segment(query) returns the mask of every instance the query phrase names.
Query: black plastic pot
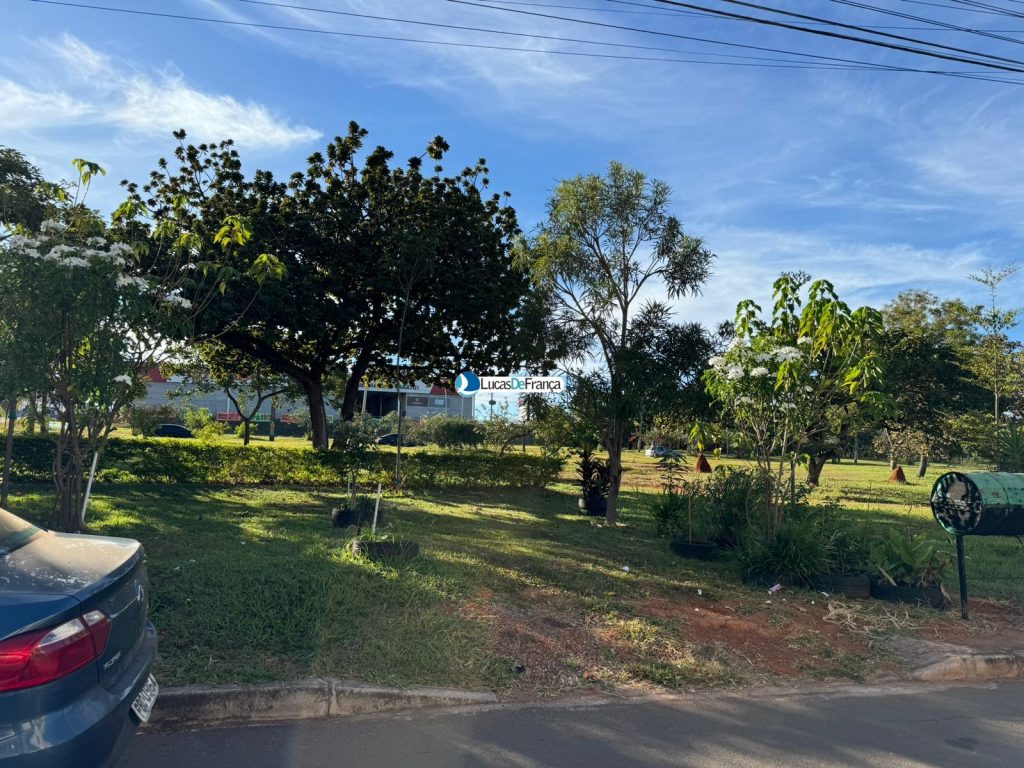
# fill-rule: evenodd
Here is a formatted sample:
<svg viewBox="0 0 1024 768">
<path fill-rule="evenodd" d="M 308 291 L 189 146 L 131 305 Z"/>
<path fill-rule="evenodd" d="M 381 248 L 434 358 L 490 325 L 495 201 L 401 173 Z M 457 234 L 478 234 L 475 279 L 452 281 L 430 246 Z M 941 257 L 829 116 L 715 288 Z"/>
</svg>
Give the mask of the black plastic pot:
<svg viewBox="0 0 1024 768">
<path fill-rule="evenodd" d="M 813 582 L 814 589 L 851 598 L 865 599 L 871 597 L 871 577 L 866 573 L 854 575 L 830 575 L 818 577 Z"/>
<path fill-rule="evenodd" d="M 355 538 L 350 545 L 353 553 L 375 561 L 402 561 L 411 560 L 419 555 L 419 542 L 408 540 L 382 541 L 361 541 Z"/>
<path fill-rule="evenodd" d="M 605 516 L 607 512 L 607 499 L 600 497 L 582 497 L 578 499 L 578 505 L 581 513 L 590 516 L 598 517 L 599 516 Z"/>
<path fill-rule="evenodd" d="M 332 526 L 343 528 L 360 524 L 360 514 L 358 510 L 353 509 L 347 508 L 334 508 L 331 512 L 331 518 Z"/>
<path fill-rule="evenodd" d="M 948 602 L 938 586 L 920 587 L 899 585 L 895 586 L 885 581 L 872 581 L 870 593 L 872 597 L 891 602 L 901 602 L 919 605 L 928 605 L 939 610 L 948 606 Z"/>
<path fill-rule="evenodd" d="M 670 542 L 670 548 L 672 552 L 681 557 L 689 559 L 710 560 L 717 558 L 719 552 L 719 548 L 717 544 L 705 542 L 690 542 L 678 537 Z"/>
</svg>

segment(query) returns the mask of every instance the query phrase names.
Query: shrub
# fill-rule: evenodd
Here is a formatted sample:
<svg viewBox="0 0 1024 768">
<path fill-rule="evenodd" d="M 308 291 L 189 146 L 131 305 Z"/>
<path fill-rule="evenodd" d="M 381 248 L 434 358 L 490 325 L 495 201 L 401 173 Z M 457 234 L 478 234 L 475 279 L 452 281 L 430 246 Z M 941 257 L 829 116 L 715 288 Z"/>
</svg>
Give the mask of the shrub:
<svg viewBox="0 0 1024 768">
<path fill-rule="evenodd" d="M 452 448 L 475 447 L 481 445 L 484 439 L 484 432 L 479 423 L 466 418 L 441 414 L 423 419 L 417 423 L 409 435 L 419 442 L 433 444 L 443 448 Z"/>
<path fill-rule="evenodd" d="M 112 440 L 108 443 L 97 474 L 98 482 L 146 483 L 344 485 L 350 462 L 342 451 L 214 443 L 182 440 Z M 556 481 L 562 467 L 562 460 L 532 455 L 497 455 L 485 452 L 468 451 L 457 453 L 410 452 L 403 460 L 403 485 L 410 488 L 438 486 L 477 486 L 496 485 L 541 487 Z M 13 478 L 17 481 L 49 481 L 52 477 L 55 444 L 50 437 L 18 435 L 15 439 Z M 368 456 L 360 477 L 360 481 L 394 483 L 394 458 L 388 452 Z"/>
<path fill-rule="evenodd" d="M 156 427 L 163 423 L 175 422 L 180 418 L 178 409 L 170 405 L 158 405 L 154 406 L 134 405 L 128 410 L 128 421 L 133 435 L 150 436 L 154 433 Z"/>
<path fill-rule="evenodd" d="M 204 408 L 187 410 L 183 419 L 185 426 L 191 430 L 197 439 L 205 441 L 212 441 L 223 435 L 229 430 L 227 426 L 215 420 L 210 412 Z"/>
<path fill-rule="evenodd" d="M 695 505 L 699 507 L 699 516 L 704 520 L 712 541 L 726 548 L 736 547 L 746 529 L 765 512 L 767 495 L 771 493 L 771 480 L 755 469 L 741 469 L 719 465 L 703 483 L 693 489 L 696 493 Z"/>
<path fill-rule="evenodd" d="M 777 581 L 796 586 L 810 586 L 815 577 L 834 572 L 834 555 L 831 539 L 822 536 L 820 528 L 815 524 L 789 516 L 773 535 L 753 526 L 745 532 L 737 550 L 737 557 L 745 579 L 756 582 Z"/>
<path fill-rule="evenodd" d="M 908 530 L 901 532 L 889 529 L 871 547 L 871 561 L 877 573 L 894 586 L 912 586 L 919 587 L 942 586 L 945 577 L 953 565 L 952 555 L 940 549 L 941 543 L 923 534 L 913 534 Z"/>
</svg>

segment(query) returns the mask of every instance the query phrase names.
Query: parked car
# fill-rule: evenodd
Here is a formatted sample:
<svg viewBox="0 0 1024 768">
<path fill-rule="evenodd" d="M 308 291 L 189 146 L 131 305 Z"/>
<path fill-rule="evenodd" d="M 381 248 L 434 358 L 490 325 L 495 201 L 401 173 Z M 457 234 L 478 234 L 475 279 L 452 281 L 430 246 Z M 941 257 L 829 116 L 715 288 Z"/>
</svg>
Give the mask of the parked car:
<svg viewBox="0 0 1024 768">
<path fill-rule="evenodd" d="M 193 438 L 194 436 L 191 430 L 184 426 L 177 424 L 168 423 L 160 424 L 154 431 L 154 435 L 160 437 L 183 438 Z"/>
<path fill-rule="evenodd" d="M 653 446 L 645 451 L 646 456 L 655 458 L 668 457 L 681 458 L 683 455 L 682 451 L 664 446 Z"/>
<path fill-rule="evenodd" d="M 156 632 L 148 619 L 149 586 L 141 543 L 130 539 L 54 533 L 42 530 L 0 508 L 0 768 L 106 768 L 112 766 L 139 724 L 149 719 L 159 688 L 151 673 L 157 646 Z"/>
<path fill-rule="evenodd" d="M 379 445 L 397 446 L 399 442 L 399 437 L 398 433 L 390 433 L 377 438 L 375 442 Z M 415 447 L 419 445 L 419 443 L 405 435 L 403 435 L 401 439 L 401 443 L 403 447 Z"/>
</svg>

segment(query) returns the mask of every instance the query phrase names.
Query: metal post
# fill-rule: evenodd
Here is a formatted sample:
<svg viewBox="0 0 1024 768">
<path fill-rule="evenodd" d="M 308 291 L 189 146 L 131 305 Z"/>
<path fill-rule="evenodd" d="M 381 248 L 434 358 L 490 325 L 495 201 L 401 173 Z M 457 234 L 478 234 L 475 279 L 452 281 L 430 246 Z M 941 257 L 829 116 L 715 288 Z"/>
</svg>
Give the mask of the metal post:
<svg viewBox="0 0 1024 768">
<path fill-rule="evenodd" d="M 957 555 L 957 560 L 959 579 L 959 585 L 961 612 L 962 619 L 969 620 L 968 603 L 967 586 L 963 535 L 956 535 Z"/>
</svg>

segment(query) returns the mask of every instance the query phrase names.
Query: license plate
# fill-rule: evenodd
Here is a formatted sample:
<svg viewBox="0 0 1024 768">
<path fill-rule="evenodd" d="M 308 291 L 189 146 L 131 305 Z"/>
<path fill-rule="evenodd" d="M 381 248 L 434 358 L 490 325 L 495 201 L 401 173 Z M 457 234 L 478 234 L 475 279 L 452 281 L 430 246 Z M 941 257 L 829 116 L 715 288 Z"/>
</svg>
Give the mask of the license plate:
<svg viewBox="0 0 1024 768">
<path fill-rule="evenodd" d="M 154 677 L 150 675 L 142 689 L 131 706 L 132 710 L 143 724 L 148 721 L 160 690 Z"/>
</svg>

